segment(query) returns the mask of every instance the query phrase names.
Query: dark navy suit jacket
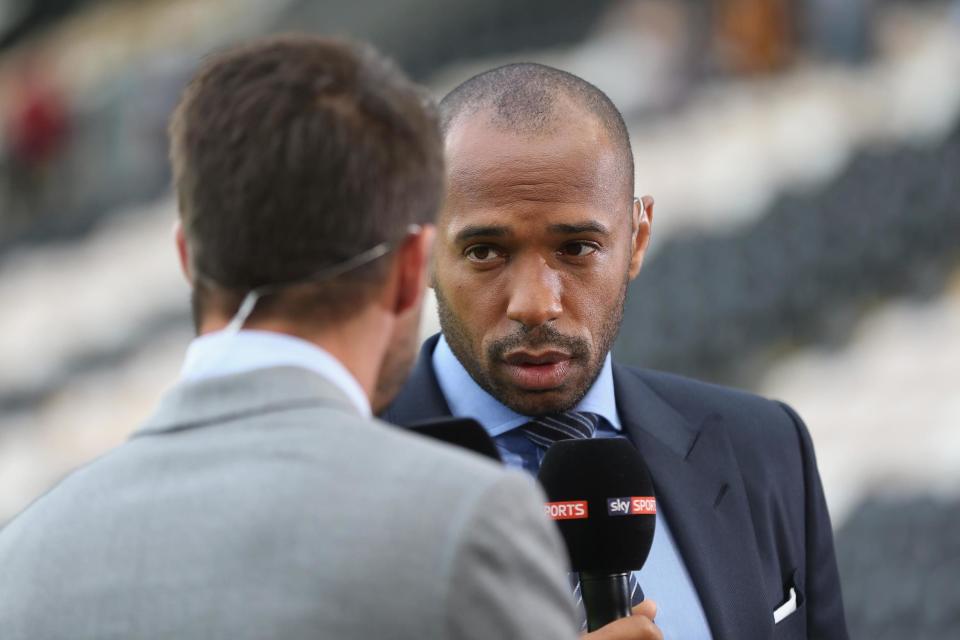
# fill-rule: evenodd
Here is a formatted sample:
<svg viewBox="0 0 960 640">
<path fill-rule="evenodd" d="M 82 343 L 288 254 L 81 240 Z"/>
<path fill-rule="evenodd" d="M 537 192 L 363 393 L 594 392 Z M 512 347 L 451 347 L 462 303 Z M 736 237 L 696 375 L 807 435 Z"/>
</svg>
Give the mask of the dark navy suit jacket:
<svg viewBox="0 0 960 640">
<path fill-rule="evenodd" d="M 673 375 L 614 364 L 613 373 L 618 412 L 626 434 L 643 455 L 651 473 L 661 510 L 666 517 L 697 590 L 715 640 L 847 639 L 847 634 L 831 527 L 810 436 L 803 422 L 790 407 L 750 394 Z M 433 371 L 432 355 L 438 336 L 425 342 L 412 375 L 383 417 L 398 426 L 451 414 Z M 797 611 L 774 626 L 773 611 L 784 603 L 792 586 L 797 593 Z"/>
</svg>

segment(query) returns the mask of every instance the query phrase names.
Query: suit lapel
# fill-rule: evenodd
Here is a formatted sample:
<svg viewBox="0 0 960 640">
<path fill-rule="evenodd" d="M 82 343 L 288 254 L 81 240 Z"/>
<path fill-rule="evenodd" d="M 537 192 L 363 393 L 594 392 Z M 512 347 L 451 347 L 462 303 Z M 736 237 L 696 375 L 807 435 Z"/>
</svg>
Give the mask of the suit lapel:
<svg viewBox="0 0 960 640">
<path fill-rule="evenodd" d="M 662 510 L 668 521 L 699 596 L 715 638 L 766 638 L 772 636 L 772 614 L 767 611 L 758 551 L 750 513 L 738 466 L 724 428 L 722 416 L 711 414 L 692 422 L 668 404 L 635 373 L 615 364 L 614 382 L 621 421 L 648 465 Z"/>
</svg>

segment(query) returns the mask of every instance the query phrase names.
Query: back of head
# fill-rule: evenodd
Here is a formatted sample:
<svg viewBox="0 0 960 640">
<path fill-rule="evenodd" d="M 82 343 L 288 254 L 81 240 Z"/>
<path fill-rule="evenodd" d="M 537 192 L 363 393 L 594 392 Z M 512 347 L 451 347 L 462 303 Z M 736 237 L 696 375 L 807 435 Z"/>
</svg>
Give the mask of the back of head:
<svg viewBox="0 0 960 640">
<path fill-rule="evenodd" d="M 442 197 L 443 174 L 442 147 L 436 116 L 424 94 L 391 64 L 366 46 L 346 41 L 306 36 L 283 36 L 262 40 L 212 57 L 190 82 L 172 119 L 170 130 L 174 178 L 195 288 L 195 315 L 215 307 L 221 315 L 232 316 L 244 294 L 257 287 L 301 281 L 382 243 L 400 242 L 411 224 L 433 223 Z M 362 306 L 386 278 L 383 259 L 316 286 L 308 300 L 293 307 L 281 300 L 265 300 L 258 313 L 285 303 L 284 315 L 341 318 Z"/>
</svg>

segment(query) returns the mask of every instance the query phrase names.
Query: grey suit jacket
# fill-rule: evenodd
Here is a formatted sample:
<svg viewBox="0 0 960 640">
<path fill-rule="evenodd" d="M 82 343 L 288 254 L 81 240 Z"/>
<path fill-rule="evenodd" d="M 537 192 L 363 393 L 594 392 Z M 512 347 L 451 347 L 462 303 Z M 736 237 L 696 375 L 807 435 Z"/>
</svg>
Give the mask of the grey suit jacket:
<svg viewBox="0 0 960 640">
<path fill-rule="evenodd" d="M 270 638 L 575 638 L 575 615 L 566 584 L 563 545 L 542 512 L 543 497 L 529 479 L 474 456 L 359 416 L 342 394 L 320 376 L 298 368 L 280 367 L 179 385 L 166 395 L 157 413 L 128 442 L 71 475 L 0 531 L 0 635 L 3 639 Z"/>
</svg>

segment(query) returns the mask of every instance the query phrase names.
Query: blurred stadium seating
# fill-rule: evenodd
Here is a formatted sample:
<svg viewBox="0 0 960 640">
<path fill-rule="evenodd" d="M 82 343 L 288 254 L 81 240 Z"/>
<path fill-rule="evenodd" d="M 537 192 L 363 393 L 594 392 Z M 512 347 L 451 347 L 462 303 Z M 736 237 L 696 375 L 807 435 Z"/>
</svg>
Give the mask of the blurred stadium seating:
<svg viewBox="0 0 960 640">
<path fill-rule="evenodd" d="M 960 126 L 947 139 L 931 148 L 870 149 L 859 154 L 842 175 L 818 192 L 781 198 L 764 216 L 751 224 L 715 233 L 701 232 L 673 236 L 650 261 L 628 297 L 629 326 L 623 331 L 616 351 L 621 359 L 651 367 L 675 370 L 724 382 L 754 385 L 763 372 L 765 363 L 789 350 L 817 343 L 842 344 L 859 319 L 878 301 L 895 296 L 936 297 L 960 261 Z"/>
</svg>

